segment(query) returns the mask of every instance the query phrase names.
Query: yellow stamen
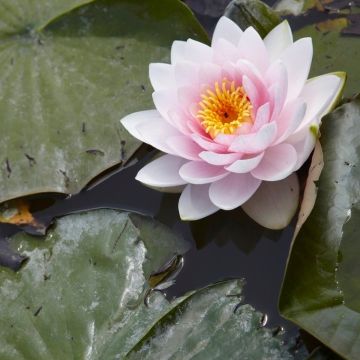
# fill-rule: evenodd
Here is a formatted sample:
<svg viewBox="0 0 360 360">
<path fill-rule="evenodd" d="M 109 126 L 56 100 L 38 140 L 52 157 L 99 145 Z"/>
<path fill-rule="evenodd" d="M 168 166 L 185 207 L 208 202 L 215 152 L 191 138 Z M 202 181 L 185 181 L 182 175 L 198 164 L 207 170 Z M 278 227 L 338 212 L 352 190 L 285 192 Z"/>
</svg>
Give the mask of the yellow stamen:
<svg viewBox="0 0 360 360">
<path fill-rule="evenodd" d="M 246 123 L 252 122 L 252 106 L 242 86 L 236 86 L 234 81 L 231 82 L 224 77 L 220 86 L 218 82 L 215 82 L 214 91 L 208 89 L 201 95 L 202 99 L 199 103 L 200 109 L 197 114 L 197 116 L 205 130 L 214 139 L 219 133 L 226 134 L 234 134 L 239 127 Z"/>
</svg>

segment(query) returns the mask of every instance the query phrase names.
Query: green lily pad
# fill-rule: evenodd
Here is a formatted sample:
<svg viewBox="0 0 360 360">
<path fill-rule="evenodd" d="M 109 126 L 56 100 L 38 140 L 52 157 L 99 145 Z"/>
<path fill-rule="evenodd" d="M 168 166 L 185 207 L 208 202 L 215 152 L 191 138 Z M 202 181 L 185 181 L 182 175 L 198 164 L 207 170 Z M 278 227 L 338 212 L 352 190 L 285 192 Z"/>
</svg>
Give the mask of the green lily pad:
<svg viewBox="0 0 360 360">
<path fill-rule="evenodd" d="M 359 91 L 360 73 L 358 70 L 360 61 L 360 37 L 345 36 L 341 34 L 341 30 L 348 26 L 348 21 L 345 17 L 326 21 L 312 25 L 307 26 L 295 32 L 294 37 L 297 39 L 310 36 L 313 41 L 314 53 L 310 77 L 332 72 L 343 71 L 347 73 L 347 82 L 344 89 L 344 97 L 351 97 Z"/>
<path fill-rule="evenodd" d="M 129 359 L 222 359 L 281 360 L 294 359 L 283 345 L 279 338 L 275 337 L 270 330 L 260 326 L 262 315 L 254 310 L 250 305 L 246 304 L 239 305 L 239 298 L 243 285 L 242 281 L 236 280 L 230 280 L 210 286 L 179 299 L 179 303 L 161 319 L 156 324 L 133 349 L 129 354 Z"/>
<path fill-rule="evenodd" d="M 29 194 L 43 192 L 76 193 L 93 178 L 110 167 L 125 162 L 139 146 L 139 142 L 130 136 L 118 121 L 128 113 L 152 107 L 151 88 L 148 78 L 148 63 L 153 62 L 163 62 L 169 59 L 169 48 L 174 40 L 192 38 L 206 40 L 206 34 L 187 7 L 177 0 L 117 0 L 100 0 L 79 6 L 90 1 L 53 1 L 43 0 L 35 2 L 28 0 L 20 4 L 11 0 L 2 0 L 0 7 L 0 128 L 1 137 L 0 150 L 0 202 Z"/>
<path fill-rule="evenodd" d="M 187 243 L 177 237 L 166 227 L 146 217 L 110 210 L 98 210 L 85 213 L 67 216 L 57 221 L 55 229 L 50 230 L 44 241 L 24 234 L 18 234 L 12 240 L 12 245 L 19 251 L 28 256 L 29 260 L 17 274 L 5 268 L 0 270 L 0 359 L 67 359 L 84 358 L 115 359 L 102 354 L 124 354 L 141 338 L 142 332 L 146 331 L 169 306 L 163 296 L 153 296 L 150 309 L 143 304 L 143 296 L 147 277 L 176 253 L 183 253 L 188 247 Z"/>
<path fill-rule="evenodd" d="M 280 299 L 280 310 L 283 315 L 296 323 L 340 355 L 348 359 L 360 359 L 360 265 L 359 261 L 360 247 L 358 228 L 360 217 L 360 150 L 359 146 L 360 134 L 360 97 L 344 105 L 323 119 L 320 141 L 322 145 L 324 167 L 316 184 L 317 190 L 317 198 L 314 206 L 314 181 L 308 181 L 305 191 L 308 195 L 302 205 L 296 237 L 293 242 Z M 322 166 L 321 156 L 316 150 L 311 168 L 313 173 L 319 173 L 316 169 Z"/>
<path fill-rule="evenodd" d="M 146 278 L 172 255 L 186 251 L 187 245 L 162 225 L 146 217 L 113 210 L 97 210 L 89 212 L 71 215 L 59 219 L 43 241 L 25 234 L 18 234 L 11 241 L 13 247 L 27 255 L 29 260 L 17 274 L 5 268 L 0 270 L 0 358 L 5 360 L 80 359 L 165 359 L 167 354 L 175 359 L 247 359 L 258 360 L 293 359 L 278 336 L 274 336 L 271 330 L 261 326 L 261 315 L 248 305 L 240 304 L 243 282 L 239 280 L 225 281 L 188 294 L 171 302 L 167 301 L 162 293 L 153 290 L 148 296 L 148 307 L 143 300 L 147 286 Z"/>
</svg>

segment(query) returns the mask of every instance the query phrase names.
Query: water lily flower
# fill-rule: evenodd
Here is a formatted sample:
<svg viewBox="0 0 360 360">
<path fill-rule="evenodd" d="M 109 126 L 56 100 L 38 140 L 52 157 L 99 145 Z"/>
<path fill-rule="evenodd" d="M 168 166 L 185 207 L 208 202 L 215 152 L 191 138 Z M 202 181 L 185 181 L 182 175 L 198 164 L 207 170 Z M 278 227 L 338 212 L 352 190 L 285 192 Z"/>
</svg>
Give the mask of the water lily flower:
<svg viewBox="0 0 360 360">
<path fill-rule="evenodd" d="M 141 169 L 136 178 L 146 185 L 164 190 L 180 186 L 183 190 L 179 202 L 179 213 L 183 220 L 196 220 L 207 216 L 220 209 L 230 210 L 241 206 L 255 221 L 269 228 L 282 228 L 289 223 L 298 206 L 299 188 L 295 172 L 304 164 L 314 147 L 321 118 L 333 107 L 341 92 L 345 77 L 344 73 L 332 73 L 308 79 L 313 53 L 311 38 L 303 38 L 294 42 L 287 20 L 281 23 L 262 39 L 254 28 L 250 27 L 243 31 L 228 18 L 222 17 L 217 24 L 210 46 L 191 39 L 184 41 L 174 41 L 171 50 L 171 64 L 157 63 L 150 64 L 149 71 L 150 80 L 154 89 L 153 98 L 156 109 L 137 112 L 129 115 L 120 121 L 134 137 L 166 153 Z"/>
</svg>

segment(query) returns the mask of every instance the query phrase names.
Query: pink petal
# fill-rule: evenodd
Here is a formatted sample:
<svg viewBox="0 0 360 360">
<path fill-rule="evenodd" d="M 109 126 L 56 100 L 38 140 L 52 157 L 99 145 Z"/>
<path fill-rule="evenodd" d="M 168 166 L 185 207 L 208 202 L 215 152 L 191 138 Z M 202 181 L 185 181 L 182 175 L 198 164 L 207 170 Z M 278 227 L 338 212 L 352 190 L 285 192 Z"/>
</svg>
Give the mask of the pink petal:
<svg viewBox="0 0 360 360">
<path fill-rule="evenodd" d="M 209 185 L 194 185 L 188 184 L 182 193 L 179 200 L 179 213 L 182 220 L 197 220 L 203 218 L 212 214 L 219 210 L 209 199 Z"/>
<path fill-rule="evenodd" d="M 160 121 L 164 121 L 161 116 L 157 110 L 148 110 L 144 111 L 141 111 L 130 114 L 121 119 L 120 121 L 127 131 L 134 137 L 138 139 L 144 143 L 142 136 L 137 129 L 138 125 L 152 123 L 154 120 L 156 124 L 162 123 Z"/>
<path fill-rule="evenodd" d="M 273 122 L 264 125 L 258 132 L 244 135 L 239 135 L 233 142 L 229 149 L 230 151 L 237 152 L 246 153 L 248 154 L 261 152 L 270 146 L 275 139 L 277 132 L 277 126 L 275 122 Z"/>
<path fill-rule="evenodd" d="M 272 106 L 271 111 L 272 109 L 271 121 L 276 121 L 280 113 L 283 108 L 287 95 L 288 80 L 287 77 L 287 71 L 283 63 L 279 62 L 275 62 L 268 70 L 266 76 L 266 80 L 269 87 L 268 91 Z"/>
<path fill-rule="evenodd" d="M 167 145 L 179 156 L 189 160 L 200 160 L 199 158 L 199 154 L 203 149 L 197 144 L 189 137 L 185 136 L 176 136 L 174 137 L 169 137 L 166 141 Z"/>
<path fill-rule="evenodd" d="M 241 155 L 237 153 L 217 153 L 209 151 L 204 151 L 199 154 L 199 155 L 201 159 L 202 159 L 209 164 L 214 165 L 228 165 L 232 163 L 241 157 Z"/>
<path fill-rule="evenodd" d="M 252 105 L 254 110 L 256 111 L 259 106 L 261 105 L 261 101 L 262 97 L 257 86 L 255 84 L 250 78 L 245 75 L 244 75 L 242 79 L 242 84 L 245 91 Z"/>
<path fill-rule="evenodd" d="M 241 56 L 239 49 L 230 42 L 224 39 L 219 39 L 215 44 L 213 47 L 214 52 L 213 61 L 218 64 L 222 65 L 227 62 L 236 62 Z"/>
<path fill-rule="evenodd" d="M 200 42 L 192 39 L 188 39 L 186 43 L 185 54 L 185 59 L 192 62 L 197 63 L 211 62 L 211 61 L 213 57 L 213 49 L 207 45 Z"/>
<path fill-rule="evenodd" d="M 250 80 L 251 84 L 250 85 L 256 89 L 256 103 L 254 103 L 255 99 L 251 99 L 249 96 L 255 111 L 258 106 L 263 104 L 269 100 L 268 91 L 262 79 L 263 78 L 255 66 L 247 61 L 242 59 L 236 63 L 236 69 L 238 73 L 242 75 L 241 80 L 242 82 L 245 75 L 249 81 Z M 243 84 L 245 91 L 247 90 L 244 84 Z"/>
<path fill-rule="evenodd" d="M 191 134 L 191 131 L 187 125 L 188 123 L 188 115 L 187 115 L 180 109 L 173 109 L 168 111 L 168 119 L 169 123 L 173 125 L 175 127 L 182 133 L 188 136 Z"/>
<path fill-rule="evenodd" d="M 255 121 L 252 127 L 252 131 L 254 132 L 259 130 L 262 127 L 269 122 L 270 118 L 270 104 L 268 103 L 266 103 L 262 105 L 257 109 Z"/>
<path fill-rule="evenodd" d="M 268 34 L 264 39 L 264 41 L 268 54 L 269 54 L 270 62 L 277 60 L 287 47 L 292 46 L 293 40 L 292 32 L 289 25 L 287 21 L 285 20 L 274 28 Z"/>
<path fill-rule="evenodd" d="M 192 139 L 200 146 L 205 150 L 211 151 L 214 152 L 222 152 L 226 151 L 227 147 L 217 143 L 210 139 L 208 139 L 196 133 L 191 135 Z"/>
<path fill-rule="evenodd" d="M 186 46 L 186 42 L 184 41 L 179 41 L 177 40 L 173 42 L 171 50 L 171 63 L 174 64 L 175 64 L 180 61 L 184 61 L 185 59 L 184 55 L 185 55 Z"/>
<path fill-rule="evenodd" d="M 165 89 L 167 90 L 162 90 L 154 91 L 152 95 L 153 101 L 157 110 L 161 114 L 163 118 L 169 121 L 169 117 L 168 115 L 169 111 L 177 107 L 177 94 L 175 89 Z"/>
<path fill-rule="evenodd" d="M 179 173 L 182 178 L 189 183 L 196 184 L 201 184 L 210 183 L 218 180 L 223 178 L 229 174 L 223 167 L 218 166 L 214 166 L 201 161 L 190 161 L 182 166 Z"/>
<path fill-rule="evenodd" d="M 295 172 L 288 177 L 282 180 L 273 182 L 262 182 L 260 186 L 253 196 L 248 201 L 242 205 L 242 209 L 254 220 L 261 225 L 270 229 L 283 229 L 290 223 L 297 210 L 299 202 L 299 181 Z"/>
<path fill-rule="evenodd" d="M 317 138 L 315 134 L 310 130 L 311 129 L 306 127 L 298 134 L 297 135 L 302 135 L 302 140 L 297 142 L 291 142 L 292 146 L 296 149 L 297 155 L 297 162 L 295 166 L 294 171 L 297 171 L 305 162 L 309 157 L 315 146 L 316 140 Z"/>
<path fill-rule="evenodd" d="M 169 137 L 182 135 L 179 131 L 172 126 L 167 123 L 162 117 L 157 117 L 159 118 L 154 118 L 146 123 L 141 123 L 136 127 L 136 131 L 140 134 L 142 141 L 166 153 L 176 155 L 176 153 L 167 145 L 166 141 Z"/>
<path fill-rule="evenodd" d="M 193 134 L 198 135 L 203 138 L 207 140 L 212 141 L 209 136 L 210 135 L 206 134 L 205 130 L 201 125 L 198 120 L 194 117 L 191 117 L 187 124 L 188 127 Z"/>
<path fill-rule="evenodd" d="M 280 58 L 286 66 L 288 78 L 288 94 L 287 99 L 290 100 L 297 98 L 301 91 L 309 74 L 312 59 L 313 51 L 312 42 L 311 38 L 302 38 L 294 43 L 284 51 Z"/>
<path fill-rule="evenodd" d="M 231 172 L 238 173 L 247 173 L 254 169 L 258 166 L 262 159 L 264 155 L 264 153 L 260 153 L 260 154 L 251 158 L 237 160 L 232 164 L 231 165 L 226 167 L 225 169 Z"/>
<path fill-rule="evenodd" d="M 222 70 L 220 66 L 215 64 L 207 63 L 208 64 L 203 64 L 199 70 L 199 81 L 200 85 L 204 85 L 214 86 L 215 82 L 221 83 L 222 79 Z"/>
<path fill-rule="evenodd" d="M 186 86 L 193 86 L 193 85 L 198 83 L 198 79 L 199 65 L 188 61 L 178 61 L 174 67 L 175 79 L 177 87 Z"/>
<path fill-rule="evenodd" d="M 177 94 L 178 106 L 180 106 L 183 111 L 190 116 L 192 116 L 196 115 L 196 114 L 199 109 L 199 104 L 201 100 L 200 94 L 199 90 L 193 87 L 189 86 L 185 86 L 183 87 L 179 87 L 177 90 Z"/>
<path fill-rule="evenodd" d="M 249 122 L 248 122 L 241 124 L 235 133 L 236 135 L 247 134 L 253 132 L 253 124 Z M 231 145 L 232 141 L 231 142 L 229 145 Z"/>
<path fill-rule="evenodd" d="M 284 88 L 282 88 L 280 84 L 275 84 L 269 88 L 270 102 L 272 105 L 272 112 L 270 121 L 276 121 L 284 105 L 285 100 L 286 96 L 286 92 L 284 92 Z"/>
<path fill-rule="evenodd" d="M 286 95 L 287 93 L 288 82 L 287 77 L 287 71 L 285 65 L 280 61 L 276 61 L 278 62 L 273 63 L 268 69 L 265 76 L 266 83 L 269 87 L 275 84 L 279 84 L 283 89 Z"/>
<path fill-rule="evenodd" d="M 281 180 L 290 175 L 294 170 L 296 165 L 297 159 L 297 153 L 294 146 L 284 143 L 271 147 L 267 149 L 263 158 L 259 165 L 251 172 L 254 177 L 266 181 L 274 181 Z"/>
<path fill-rule="evenodd" d="M 215 142 L 224 146 L 226 146 L 227 149 L 232 143 L 236 137 L 236 135 L 225 134 L 219 133 L 215 138 L 214 140 Z"/>
<path fill-rule="evenodd" d="M 263 41 L 260 36 L 257 32 L 253 27 L 248 27 L 244 32 L 241 37 L 238 47 L 240 50 L 242 58 L 256 65 L 256 66 L 261 72 L 265 72 L 269 64 L 268 54 L 265 46 Z"/>
<path fill-rule="evenodd" d="M 176 89 L 167 89 L 153 92 L 152 97 L 156 108 L 162 116 L 168 123 L 176 128 L 180 131 L 185 134 L 189 134 L 189 130 L 187 124 L 190 115 L 184 111 L 179 107 L 179 103 L 177 97 L 178 95 Z"/>
<path fill-rule="evenodd" d="M 240 77 L 237 70 L 235 64 L 229 61 L 225 61 L 221 66 L 222 70 L 222 78 L 227 78 L 235 81 L 240 83 L 242 79 L 241 75 Z"/>
<path fill-rule="evenodd" d="M 187 184 L 179 175 L 179 170 L 184 164 L 186 160 L 176 156 L 169 155 L 165 155 L 151 162 L 142 168 L 138 173 L 136 177 L 137 180 L 149 186 L 154 187 L 172 187 Z"/>
<path fill-rule="evenodd" d="M 279 116 L 277 120 L 278 132 L 277 139 L 275 144 L 279 144 L 288 138 L 299 126 L 303 120 L 305 113 L 306 109 L 306 105 L 304 101 L 300 98 L 298 98 L 286 104 L 284 108 Z"/>
<path fill-rule="evenodd" d="M 170 88 L 175 86 L 174 67 L 171 65 L 163 63 L 151 63 L 149 66 L 149 75 L 150 81 L 155 91 L 156 90 L 160 90 Z"/>
<path fill-rule="evenodd" d="M 224 16 L 219 19 L 219 20 L 215 28 L 212 39 L 212 46 L 220 39 L 224 39 L 230 42 L 234 45 L 237 46 L 243 33 L 239 26 L 234 23 L 233 21 L 228 18 Z"/>
<path fill-rule="evenodd" d="M 284 64 L 278 61 L 278 62 L 272 64 L 266 73 L 266 81 L 268 85 L 268 91 L 270 100 L 271 108 L 271 116 L 270 121 L 276 121 L 281 111 L 284 106 L 287 95 L 287 90 L 288 84 L 287 73 L 286 68 Z"/>
<path fill-rule="evenodd" d="M 243 59 L 239 59 L 236 63 L 235 67 L 242 75 L 246 75 L 247 76 L 255 83 L 256 87 L 264 87 L 263 78 L 263 76 L 259 70 L 254 64 L 247 60 Z"/>
<path fill-rule="evenodd" d="M 211 184 L 210 186 L 209 193 L 210 199 L 214 205 L 222 209 L 226 210 L 230 210 L 236 208 L 240 206 L 250 198 L 255 192 L 260 185 L 261 181 L 252 177 L 251 174 L 230 174 L 225 178 Z"/>
</svg>

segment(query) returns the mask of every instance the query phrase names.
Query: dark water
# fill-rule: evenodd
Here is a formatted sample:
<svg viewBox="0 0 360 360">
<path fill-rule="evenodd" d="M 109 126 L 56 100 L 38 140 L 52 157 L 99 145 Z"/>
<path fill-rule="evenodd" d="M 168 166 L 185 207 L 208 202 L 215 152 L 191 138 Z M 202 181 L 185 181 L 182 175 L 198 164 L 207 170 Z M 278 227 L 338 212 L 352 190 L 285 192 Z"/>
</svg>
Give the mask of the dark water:
<svg viewBox="0 0 360 360">
<path fill-rule="evenodd" d="M 135 165 L 120 171 L 114 174 L 101 183 L 72 197 L 56 201 L 54 205 L 44 211 L 40 211 L 37 215 L 44 219 L 50 219 L 55 216 L 60 216 L 74 211 L 104 207 L 131 210 L 152 216 L 169 226 L 184 237 L 192 244 L 192 249 L 185 255 L 185 266 L 177 279 L 177 283 L 167 291 L 169 297 L 181 295 L 187 291 L 227 278 L 239 277 L 246 279 L 245 300 L 260 311 L 267 314 L 269 319 L 268 323 L 269 327 L 283 326 L 288 335 L 296 335 L 298 331 L 297 327 L 283 319 L 278 312 L 277 303 L 290 245 L 294 224 L 281 231 L 272 231 L 264 229 L 257 225 L 240 210 L 228 212 L 218 212 L 205 220 L 189 223 L 180 221 L 177 209 L 178 195 L 163 194 L 145 187 L 133 179 L 136 173 L 146 162 L 147 158 L 151 155 L 144 146 L 146 156 Z M 217 21 L 216 17 L 200 14 L 196 14 L 210 34 Z M 0 236 L 5 237 L 14 232 L 14 228 L 2 225 L 0 229 Z M 312 15 L 306 19 L 295 20 L 294 27 L 300 27 L 305 22 L 313 22 Z M 316 20 L 322 19 L 327 14 L 317 14 Z M 220 0 L 222 4 L 226 5 L 229 1 Z"/>
</svg>

